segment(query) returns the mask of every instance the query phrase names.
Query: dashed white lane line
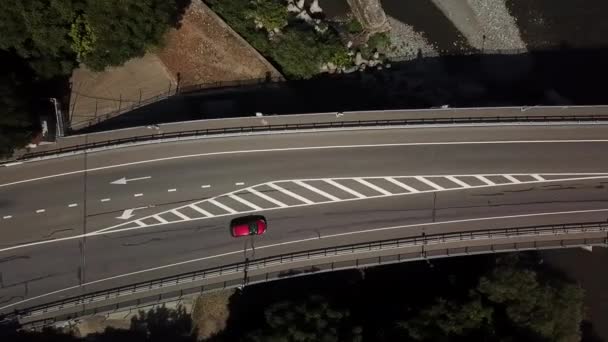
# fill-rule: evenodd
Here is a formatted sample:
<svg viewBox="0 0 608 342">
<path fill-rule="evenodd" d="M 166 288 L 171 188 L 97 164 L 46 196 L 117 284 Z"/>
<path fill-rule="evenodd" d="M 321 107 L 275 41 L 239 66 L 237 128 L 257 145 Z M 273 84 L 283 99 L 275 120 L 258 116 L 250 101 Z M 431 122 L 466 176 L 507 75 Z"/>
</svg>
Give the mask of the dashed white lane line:
<svg viewBox="0 0 608 342">
<path fill-rule="evenodd" d="M 102 202 L 108 202 L 112 199 L 108 198 L 104 198 L 104 199 L 99 200 Z"/>
<path fill-rule="evenodd" d="M 598 209 L 571 211 L 553 212 L 548 212 L 525 214 L 501 216 L 472 218 L 468 219 L 450 220 L 434 222 L 427 222 L 404 225 L 383 227 L 326 235 L 312 237 L 259 246 L 255 249 L 266 249 L 281 246 L 294 244 L 316 240 L 332 238 L 349 235 L 355 235 L 390 230 L 404 229 L 429 226 L 482 221 L 488 221 L 502 219 L 511 219 L 528 217 L 549 216 L 603 212 L 608 211 L 608 207 L 603 209 Z M 193 259 L 178 262 L 117 275 L 92 281 L 81 285 L 86 286 L 131 276 L 194 263 L 206 260 L 219 258 L 232 255 L 243 253 L 242 249 Z M 26 303 L 70 290 L 79 288 L 81 286 L 71 286 L 44 294 L 32 297 L 0 307 L 0 310 L 4 310 L 20 304 Z M 0 252 L 30 246 L 48 243 L 50 241 L 41 241 L 39 242 L 0 249 Z M 77 236 L 57 239 L 52 241 L 68 240 L 80 238 L 83 236 Z"/>
<path fill-rule="evenodd" d="M 35 211 L 37 214 L 39 213 L 43 213 L 47 210 L 43 209 L 39 209 Z"/>
<path fill-rule="evenodd" d="M 359 183 L 371 188 L 378 192 L 382 193 L 382 194 L 387 196 L 394 195 L 384 189 L 377 186 L 361 178 L 354 178 L 355 181 L 359 182 Z"/>
<path fill-rule="evenodd" d="M 206 216 L 207 217 L 211 217 L 215 216 L 207 211 L 195 205 L 196 204 L 192 204 L 188 206 L 186 206 Z"/>
<path fill-rule="evenodd" d="M 337 197 L 325 192 L 310 185 L 304 182 L 297 180 L 293 182 L 309 190 L 329 199 L 333 201 L 340 201 L 340 198 Z"/>
<path fill-rule="evenodd" d="M 419 193 L 420 191 L 412 187 L 397 180 L 392 177 L 386 177 L 385 179 L 390 182 L 404 189 L 409 191 L 411 193 Z"/>
<path fill-rule="evenodd" d="M 262 208 L 240 197 L 233 194 L 231 194 L 227 196 L 251 208 L 255 210 L 262 210 Z"/>
<path fill-rule="evenodd" d="M 245 184 L 244 182 L 236 182 L 235 185 L 237 186 L 241 186 Z"/>
<path fill-rule="evenodd" d="M 331 179 L 324 179 L 324 183 L 325 182 L 346 192 L 356 197 L 362 199 L 367 197 L 363 195 L 358 192 L 340 184 Z"/>
<path fill-rule="evenodd" d="M 76 207 L 79 205 L 76 203 L 71 203 L 73 204 L 69 204 L 68 207 L 71 208 Z"/>
<path fill-rule="evenodd" d="M 133 195 L 135 197 L 139 197 L 143 196 L 143 193 L 137 193 Z"/>
<path fill-rule="evenodd" d="M 439 191 L 445 190 L 446 189 L 433 182 L 423 177 L 417 176 L 416 175 L 415 179 Z"/>
<path fill-rule="evenodd" d="M 464 182 L 453 176 L 446 176 L 444 177 L 451 181 L 463 187 L 464 188 L 470 188 L 472 187 L 468 184 Z"/>
<path fill-rule="evenodd" d="M 473 176 L 487 185 L 493 186 L 497 184 L 491 181 L 485 177 L 484 176 L 476 175 L 477 176 Z"/>
<path fill-rule="evenodd" d="M 286 207 L 288 206 L 284 203 L 283 203 L 280 201 L 268 196 L 252 188 L 246 189 L 253 194 L 266 200 L 279 206 L 280 207 Z"/>
<path fill-rule="evenodd" d="M 12 215 L 7 215 L 3 216 L 3 219 L 11 219 L 12 217 Z"/>
<path fill-rule="evenodd" d="M 208 199 L 207 201 L 212 204 L 232 214 L 238 213 L 237 212 L 237 211 L 219 202 L 214 199 Z"/>
<path fill-rule="evenodd" d="M 522 182 L 520 181 L 511 175 L 504 175 L 504 177 L 510 181 L 515 184 L 519 184 Z"/>
<path fill-rule="evenodd" d="M 178 190 L 174 188 L 172 189 L 168 189 L 167 192 L 175 192 Z"/>
<path fill-rule="evenodd" d="M 287 195 L 297 199 L 300 201 L 310 205 L 314 204 L 315 202 L 301 196 L 281 187 L 280 186 L 273 183 L 268 183 L 267 185 L 278 191 L 279 191 Z"/>
<path fill-rule="evenodd" d="M 210 185 L 203 185 L 200 187 L 206 189 L 204 188 L 209 188 L 212 186 Z"/>
</svg>

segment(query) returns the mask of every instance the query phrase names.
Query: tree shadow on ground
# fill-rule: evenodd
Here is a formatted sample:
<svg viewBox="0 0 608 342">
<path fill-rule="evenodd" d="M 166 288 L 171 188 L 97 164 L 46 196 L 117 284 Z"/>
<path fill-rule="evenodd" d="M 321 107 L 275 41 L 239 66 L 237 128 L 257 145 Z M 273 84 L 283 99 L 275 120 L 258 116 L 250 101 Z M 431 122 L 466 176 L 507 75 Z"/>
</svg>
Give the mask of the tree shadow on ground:
<svg viewBox="0 0 608 342">
<path fill-rule="evenodd" d="M 605 104 L 607 97 L 603 89 L 608 78 L 608 67 L 605 62 L 608 58 L 608 48 L 572 49 L 564 45 L 556 48 L 520 54 L 508 54 L 507 52 L 433 57 L 420 57 L 414 60 L 392 63 L 391 69 L 373 70 L 348 74 L 323 75 L 313 79 L 278 83 L 264 82 L 248 86 L 219 88 L 185 93 L 126 113 L 80 132 L 90 132 L 178 121 L 253 116 L 257 111 L 269 115 L 369 110 L 381 110 L 436 107 L 444 105 L 460 107 L 558 105 L 588 105 Z"/>
</svg>

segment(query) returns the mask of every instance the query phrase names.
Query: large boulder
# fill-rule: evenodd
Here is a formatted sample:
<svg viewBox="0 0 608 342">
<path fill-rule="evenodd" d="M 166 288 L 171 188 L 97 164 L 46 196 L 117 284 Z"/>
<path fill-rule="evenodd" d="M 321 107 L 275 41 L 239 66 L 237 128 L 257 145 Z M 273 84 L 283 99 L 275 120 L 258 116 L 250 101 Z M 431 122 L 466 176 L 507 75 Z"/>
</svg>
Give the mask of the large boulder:
<svg viewBox="0 0 608 342">
<path fill-rule="evenodd" d="M 379 0 L 347 0 L 355 17 L 361 24 L 365 30 L 369 33 L 385 32 L 391 29 L 385 13 Z"/>
</svg>

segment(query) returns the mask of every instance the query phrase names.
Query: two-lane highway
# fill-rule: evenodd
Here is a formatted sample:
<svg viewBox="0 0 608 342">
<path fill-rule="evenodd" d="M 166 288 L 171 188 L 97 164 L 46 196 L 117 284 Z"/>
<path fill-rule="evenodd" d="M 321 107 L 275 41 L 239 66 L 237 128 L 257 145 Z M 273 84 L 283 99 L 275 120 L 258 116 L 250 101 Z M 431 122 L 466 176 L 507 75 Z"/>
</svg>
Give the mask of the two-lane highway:
<svg viewBox="0 0 608 342">
<path fill-rule="evenodd" d="M 608 126 L 563 126 L 480 127 L 408 129 L 366 129 L 341 132 L 308 132 L 207 139 L 132 147 L 0 168 L 0 311 L 7 311 L 72 295 L 196 269 L 291 251 L 418 234 L 422 231 L 446 231 L 520 225 L 601 220 L 608 216 Z M 268 234 L 252 239 L 235 239 L 229 236 L 228 223 L 235 216 L 262 212 L 269 220 Z"/>
</svg>

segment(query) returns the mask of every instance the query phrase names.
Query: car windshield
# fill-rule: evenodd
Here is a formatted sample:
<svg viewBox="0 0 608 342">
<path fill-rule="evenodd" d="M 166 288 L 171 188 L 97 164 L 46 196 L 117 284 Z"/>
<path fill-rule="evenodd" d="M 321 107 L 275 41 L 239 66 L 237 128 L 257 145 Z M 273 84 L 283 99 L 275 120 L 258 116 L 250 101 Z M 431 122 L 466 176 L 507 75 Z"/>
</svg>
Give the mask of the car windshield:
<svg viewBox="0 0 608 342">
<path fill-rule="evenodd" d="M 253 221 L 255 222 L 251 222 L 247 225 L 249 226 L 249 230 L 250 234 L 257 234 L 258 229 L 257 225 L 257 221 Z"/>
</svg>

